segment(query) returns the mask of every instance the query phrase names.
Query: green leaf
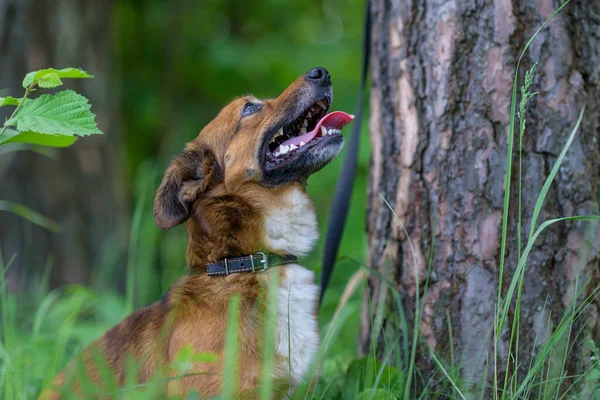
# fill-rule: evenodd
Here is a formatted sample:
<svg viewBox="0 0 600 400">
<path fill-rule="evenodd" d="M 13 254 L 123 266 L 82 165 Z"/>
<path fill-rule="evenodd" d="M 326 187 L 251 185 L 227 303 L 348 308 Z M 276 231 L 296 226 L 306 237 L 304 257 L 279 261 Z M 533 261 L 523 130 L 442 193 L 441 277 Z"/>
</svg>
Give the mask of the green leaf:
<svg viewBox="0 0 600 400">
<path fill-rule="evenodd" d="M 87 99 L 73 91 L 69 90 L 65 90 L 54 95 L 43 95 L 24 104 L 14 117 L 6 121 L 5 126 L 15 126 L 19 131 L 24 132 L 30 131 L 42 134 L 59 135 L 66 135 L 71 136 L 75 135 L 84 136 L 103 133 L 97 127 L 94 114 L 90 112 L 90 105 Z"/>
<path fill-rule="evenodd" d="M 25 219 L 34 224 L 55 232 L 59 232 L 60 228 L 58 223 L 46 217 L 27 207 L 17 203 L 7 202 L 9 201 L 0 200 L 0 211 L 8 211 L 13 213 Z"/>
<path fill-rule="evenodd" d="M 65 135 L 57 135 L 43 134 L 30 131 L 22 132 L 12 129 L 7 129 L 4 134 L 0 138 L 0 146 L 9 143 L 23 143 L 55 147 L 67 147 L 73 144 L 77 139 L 77 137 Z"/>
<path fill-rule="evenodd" d="M 78 68 L 67 68 L 58 70 L 53 68 L 49 68 L 31 72 L 26 75 L 24 79 L 22 84 L 24 88 L 28 87 L 33 83 L 41 80 L 45 75 L 52 74 L 56 74 L 59 79 L 70 78 L 93 78 L 93 76 L 88 74 L 87 72 Z"/>
<path fill-rule="evenodd" d="M 40 78 L 38 82 L 38 86 L 42 88 L 54 88 L 59 86 L 63 84 L 63 83 L 58 74 L 53 72 L 48 74 L 47 74 Z"/>
<path fill-rule="evenodd" d="M 5 97 L 0 97 L 0 107 L 5 106 L 18 106 L 18 105 L 21 100 L 21 99 L 16 98 L 9 96 Z"/>
</svg>

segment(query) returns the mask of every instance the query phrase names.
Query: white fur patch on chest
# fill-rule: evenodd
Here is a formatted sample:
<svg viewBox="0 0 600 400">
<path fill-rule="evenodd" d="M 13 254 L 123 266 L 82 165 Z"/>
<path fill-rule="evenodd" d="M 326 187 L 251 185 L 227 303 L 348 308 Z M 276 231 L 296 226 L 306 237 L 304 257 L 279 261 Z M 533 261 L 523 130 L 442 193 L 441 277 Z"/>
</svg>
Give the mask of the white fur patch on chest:
<svg viewBox="0 0 600 400">
<path fill-rule="evenodd" d="M 314 273 L 298 264 L 292 264 L 286 267 L 285 277 L 279 288 L 278 299 L 278 325 L 276 354 L 286 360 L 279 373 L 289 378 L 291 387 L 299 384 L 309 368 L 320 345 L 320 338 L 317 319 L 315 314 L 318 298 L 319 289 L 314 283 Z"/>
<path fill-rule="evenodd" d="M 319 235 L 316 216 L 313 206 L 307 194 L 298 188 L 294 188 L 286 193 L 280 206 L 269 210 L 266 214 L 265 219 L 266 235 L 265 242 L 270 249 L 300 256 L 306 254 L 311 251 Z"/>
</svg>

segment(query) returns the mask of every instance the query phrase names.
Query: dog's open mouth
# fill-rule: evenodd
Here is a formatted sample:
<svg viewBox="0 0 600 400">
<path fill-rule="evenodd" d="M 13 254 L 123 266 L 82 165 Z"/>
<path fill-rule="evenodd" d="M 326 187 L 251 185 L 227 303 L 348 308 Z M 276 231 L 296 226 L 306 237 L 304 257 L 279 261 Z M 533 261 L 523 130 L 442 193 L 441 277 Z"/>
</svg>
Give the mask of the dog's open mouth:
<svg viewBox="0 0 600 400">
<path fill-rule="evenodd" d="M 341 129 L 353 120 L 354 116 L 341 111 L 337 111 L 326 114 L 329 107 L 327 98 L 316 102 L 301 114 L 300 116 L 290 123 L 279 128 L 272 136 L 267 144 L 266 155 L 266 163 L 268 168 L 272 168 L 295 159 L 303 153 L 316 146 L 320 143 L 325 142 L 330 138 L 341 135 Z"/>
</svg>

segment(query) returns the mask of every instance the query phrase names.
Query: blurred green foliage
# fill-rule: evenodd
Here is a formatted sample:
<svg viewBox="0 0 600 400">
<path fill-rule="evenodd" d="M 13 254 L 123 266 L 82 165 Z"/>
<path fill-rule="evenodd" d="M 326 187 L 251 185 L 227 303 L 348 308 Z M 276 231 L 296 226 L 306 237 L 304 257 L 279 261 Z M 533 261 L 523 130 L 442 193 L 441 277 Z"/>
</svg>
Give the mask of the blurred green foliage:
<svg viewBox="0 0 600 400">
<path fill-rule="evenodd" d="M 275 98 L 297 77 L 316 65 L 327 68 L 332 76 L 334 91 L 333 109 L 354 113 L 359 81 L 364 2 L 356 0 L 286 1 L 279 0 L 257 1 L 203 1 L 117 0 L 113 16 L 114 60 L 121 90 L 119 108 L 121 115 L 127 175 L 134 183 L 133 197 L 138 208 L 131 236 L 129 276 L 135 278 L 136 285 L 131 305 L 135 308 L 155 300 L 185 269 L 186 232 L 182 226 L 163 233 L 156 228 L 152 215 L 153 195 L 168 161 L 210 121 L 227 102 L 240 95 L 251 93 L 260 98 Z M 365 123 L 357 180 L 340 255 L 363 263 L 366 252 L 364 229 L 369 146 Z M 309 191 L 316 205 L 322 236 L 317 249 L 302 262 L 319 274 L 324 232 L 335 185 L 341 169 L 343 155 L 309 180 Z M 340 354 L 340 362 L 347 363 L 354 357 L 358 332 L 360 300 L 357 295 L 346 308 L 346 323 L 331 354 Z M 357 262 L 346 260 L 338 264 L 321 313 L 322 326 L 329 321 L 348 277 L 359 267 Z M 99 287 L 113 287 L 114 265 L 108 253 L 95 269 L 95 284 Z"/>
</svg>

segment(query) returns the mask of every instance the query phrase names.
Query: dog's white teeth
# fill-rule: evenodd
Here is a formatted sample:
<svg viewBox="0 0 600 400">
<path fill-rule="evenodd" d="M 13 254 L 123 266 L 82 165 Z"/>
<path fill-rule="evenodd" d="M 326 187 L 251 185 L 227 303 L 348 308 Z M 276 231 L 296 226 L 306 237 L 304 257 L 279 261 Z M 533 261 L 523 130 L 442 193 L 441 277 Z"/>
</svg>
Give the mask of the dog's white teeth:
<svg viewBox="0 0 600 400">
<path fill-rule="evenodd" d="M 291 144 L 289 148 L 290 148 L 290 151 L 294 150 L 298 148 L 299 147 L 293 144 Z"/>
<path fill-rule="evenodd" d="M 274 153 L 275 157 L 277 157 L 281 154 L 278 152 L 276 152 Z"/>
<path fill-rule="evenodd" d="M 327 131 L 327 135 L 332 135 L 333 133 L 333 129 L 330 129 Z"/>
<path fill-rule="evenodd" d="M 318 105 L 325 110 L 326 108 L 326 107 L 325 103 L 321 100 L 320 99 L 317 103 L 317 105 Z"/>
<path fill-rule="evenodd" d="M 303 135 L 307 133 L 307 131 L 306 127 L 302 127 L 300 130 L 300 135 Z"/>
<path fill-rule="evenodd" d="M 273 137 L 270 142 L 270 143 L 274 143 L 275 142 L 277 137 L 283 135 L 283 128 L 280 128 Z"/>
<path fill-rule="evenodd" d="M 303 124 L 303 125 L 306 129 L 308 125 L 307 119 L 304 119 Z"/>
<path fill-rule="evenodd" d="M 290 151 L 290 147 L 285 145 L 281 145 L 280 148 L 280 155 L 282 155 L 286 154 Z"/>
<path fill-rule="evenodd" d="M 327 129 L 323 126 L 321 126 L 321 136 L 326 136 L 327 134 Z"/>
<path fill-rule="evenodd" d="M 301 141 L 299 147 L 301 147 L 305 145 L 305 142 Z"/>
</svg>

